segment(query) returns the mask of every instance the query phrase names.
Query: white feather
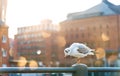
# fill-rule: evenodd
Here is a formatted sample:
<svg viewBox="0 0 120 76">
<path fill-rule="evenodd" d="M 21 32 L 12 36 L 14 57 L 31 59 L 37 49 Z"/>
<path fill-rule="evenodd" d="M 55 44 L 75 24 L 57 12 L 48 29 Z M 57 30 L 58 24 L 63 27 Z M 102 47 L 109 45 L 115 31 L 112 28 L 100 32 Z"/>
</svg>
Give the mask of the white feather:
<svg viewBox="0 0 120 76">
<path fill-rule="evenodd" d="M 84 44 L 80 43 L 74 43 L 69 47 L 64 50 L 65 57 L 66 56 L 72 56 L 78 58 L 82 58 L 88 55 L 94 55 L 94 52 L 92 51 L 95 51 L 91 49 Z M 78 50 L 79 48 L 79 52 Z"/>
</svg>

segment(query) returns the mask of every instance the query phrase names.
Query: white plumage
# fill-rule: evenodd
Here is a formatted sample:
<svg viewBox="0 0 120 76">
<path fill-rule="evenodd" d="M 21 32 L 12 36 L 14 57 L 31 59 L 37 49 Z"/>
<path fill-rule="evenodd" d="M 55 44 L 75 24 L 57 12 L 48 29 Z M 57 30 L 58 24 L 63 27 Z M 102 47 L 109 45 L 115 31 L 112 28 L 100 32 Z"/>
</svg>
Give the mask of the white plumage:
<svg viewBox="0 0 120 76">
<path fill-rule="evenodd" d="M 64 51 L 65 57 L 69 56 L 73 57 L 76 57 L 77 59 L 85 57 L 88 55 L 94 55 L 94 52 L 96 52 L 92 49 L 88 47 L 84 44 L 80 43 L 72 43 L 74 44 L 70 45 L 70 47 L 66 48 Z"/>
</svg>

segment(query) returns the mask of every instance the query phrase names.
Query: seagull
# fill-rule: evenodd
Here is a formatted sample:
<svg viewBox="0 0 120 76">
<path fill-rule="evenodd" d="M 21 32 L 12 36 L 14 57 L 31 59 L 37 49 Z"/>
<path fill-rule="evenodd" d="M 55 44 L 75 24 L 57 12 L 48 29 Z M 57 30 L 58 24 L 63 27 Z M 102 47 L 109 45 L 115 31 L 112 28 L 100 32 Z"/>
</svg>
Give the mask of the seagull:
<svg viewBox="0 0 120 76">
<path fill-rule="evenodd" d="M 95 50 L 90 48 L 84 44 L 82 43 L 74 43 L 70 45 L 70 47 L 65 48 L 64 51 L 65 57 L 72 57 L 77 58 L 77 63 L 80 63 L 80 58 L 83 58 L 89 55 L 95 55 Z"/>
</svg>

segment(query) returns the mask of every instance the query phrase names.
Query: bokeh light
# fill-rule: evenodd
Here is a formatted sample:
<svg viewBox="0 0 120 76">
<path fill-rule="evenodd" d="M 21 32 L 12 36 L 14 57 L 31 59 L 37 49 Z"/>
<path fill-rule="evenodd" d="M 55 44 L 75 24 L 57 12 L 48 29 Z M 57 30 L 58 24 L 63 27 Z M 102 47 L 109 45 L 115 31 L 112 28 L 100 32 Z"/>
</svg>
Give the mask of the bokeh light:
<svg viewBox="0 0 120 76">
<path fill-rule="evenodd" d="M 18 67 L 26 67 L 24 66 L 28 63 L 27 62 L 26 58 L 21 56 L 21 58 L 20 56 L 17 64 Z"/>
<path fill-rule="evenodd" d="M 38 63 L 34 60 L 30 60 L 32 61 L 29 61 L 29 67 L 38 67 Z"/>
<path fill-rule="evenodd" d="M 105 57 L 105 50 L 102 48 L 97 48 L 96 51 L 96 55 L 97 59 L 101 59 Z"/>
<path fill-rule="evenodd" d="M 56 39 L 56 41 L 58 45 L 58 46 L 63 47 L 66 45 L 66 41 L 64 37 L 62 36 L 58 36 Z"/>
<path fill-rule="evenodd" d="M 108 41 L 109 39 L 109 37 L 104 33 L 103 32 L 101 36 L 103 41 Z"/>
<path fill-rule="evenodd" d="M 37 53 L 39 56 L 41 54 L 41 50 L 38 50 Z"/>
<path fill-rule="evenodd" d="M 43 31 L 42 34 L 43 38 L 47 38 L 51 36 L 51 33 Z"/>
<path fill-rule="evenodd" d="M 12 48 L 10 48 L 9 53 L 10 56 L 13 56 L 14 52 Z"/>
</svg>

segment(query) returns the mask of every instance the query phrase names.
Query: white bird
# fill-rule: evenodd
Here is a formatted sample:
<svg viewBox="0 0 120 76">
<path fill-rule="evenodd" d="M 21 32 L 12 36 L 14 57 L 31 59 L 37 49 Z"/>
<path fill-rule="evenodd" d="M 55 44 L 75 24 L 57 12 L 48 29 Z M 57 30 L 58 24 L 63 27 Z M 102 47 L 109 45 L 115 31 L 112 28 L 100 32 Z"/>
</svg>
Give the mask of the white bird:
<svg viewBox="0 0 120 76">
<path fill-rule="evenodd" d="M 85 56 L 91 55 L 95 55 L 95 51 L 92 49 L 86 46 L 85 44 L 81 43 L 72 43 L 74 44 L 70 45 L 70 47 L 66 48 L 64 51 L 65 57 L 68 57 L 69 56 L 77 58 L 77 63 L 80 63 L 80 58 L 87 57 Z"/>
</svg>

